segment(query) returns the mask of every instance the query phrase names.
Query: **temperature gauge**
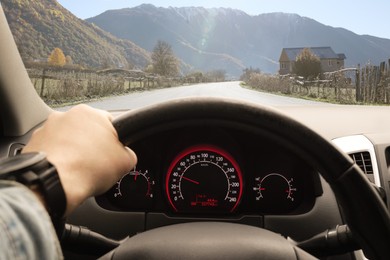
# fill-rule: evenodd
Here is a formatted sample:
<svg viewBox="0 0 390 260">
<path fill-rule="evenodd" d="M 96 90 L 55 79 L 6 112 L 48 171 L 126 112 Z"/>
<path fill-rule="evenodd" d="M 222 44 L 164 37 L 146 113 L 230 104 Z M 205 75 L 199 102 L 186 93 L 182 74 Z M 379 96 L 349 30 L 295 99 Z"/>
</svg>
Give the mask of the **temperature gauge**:
<svg viewBox="0 0 390 260">
<path fill-rule="evenodd" d="M 150 208 L 151 204 L 153 200 L 153 190 L 154 182 L 149 175 L 148 170 L 142 171 L 134 169 L 134 170 L 130 172 L 123 176 L 109 192 L 109 197 L 112 202 L 116 205 L 125 208 L 135 210 L 140 210 Z"/>
</svg>

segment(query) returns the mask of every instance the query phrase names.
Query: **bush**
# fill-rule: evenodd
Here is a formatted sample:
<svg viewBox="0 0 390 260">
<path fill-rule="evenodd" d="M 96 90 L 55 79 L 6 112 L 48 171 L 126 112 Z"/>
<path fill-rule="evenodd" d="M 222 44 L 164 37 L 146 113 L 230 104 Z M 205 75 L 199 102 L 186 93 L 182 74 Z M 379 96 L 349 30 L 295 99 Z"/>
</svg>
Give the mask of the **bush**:
<svg viewBox="0 0 390 260">
<path fill-rule="evenodd" d="M 241 79 L 246 79 L 245 82 L 249 86 L 254 89 L 270 92 L 289 93 L 289 82 L 283 78 L 281 78 L 278 76 L 266 74 L 261 73 L 256 70 L 244 70 L 244 74 L 241 77 Z"/>
</svg>

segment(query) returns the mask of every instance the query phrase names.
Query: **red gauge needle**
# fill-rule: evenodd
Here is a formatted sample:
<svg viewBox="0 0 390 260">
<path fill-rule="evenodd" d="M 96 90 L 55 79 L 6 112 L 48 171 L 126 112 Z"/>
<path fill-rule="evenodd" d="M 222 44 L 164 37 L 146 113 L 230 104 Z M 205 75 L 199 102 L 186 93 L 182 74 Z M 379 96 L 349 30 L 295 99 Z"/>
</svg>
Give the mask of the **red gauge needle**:
<svg viewBox="0 0 390 260">
<path fill-rule="evenodd" d="M 183 176 L 182 179 L 184 179 L 195 184 L 199 185 L 199 182 L 191 179 Z"/>
<path fill-rule="evenodd" d="M 137 176 L 140 174 L 135 174 L 134 177 L 134 181 L 138 180 L 137 179 Z"/>
</svg>

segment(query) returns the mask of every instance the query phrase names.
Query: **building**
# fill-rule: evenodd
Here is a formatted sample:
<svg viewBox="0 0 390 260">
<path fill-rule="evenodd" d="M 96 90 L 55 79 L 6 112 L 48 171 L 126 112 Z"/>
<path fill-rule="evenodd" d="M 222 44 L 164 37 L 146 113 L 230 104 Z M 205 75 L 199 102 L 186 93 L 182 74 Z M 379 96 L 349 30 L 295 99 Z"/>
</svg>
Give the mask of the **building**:
<svg viewBox="0 0 390 260">
<path fill-rule="evenodd" d="M 346 57 L 344 53 L 337 54 L 333 51 L 331 47 L 308 47 L 311 51 L 311 52 L 319 58 L 321 62 L 321 66 L 322 72 L 330 72 L 339 70 L 344 67 L 344 61 Z M 292 73 L 294 64 L 297 56 L 301 53 L 304 48 L 283 48 L 280 57 L 279 61 L 280 65 L 279 74 L 281 75 L 290 74 Z"/>
</svg>

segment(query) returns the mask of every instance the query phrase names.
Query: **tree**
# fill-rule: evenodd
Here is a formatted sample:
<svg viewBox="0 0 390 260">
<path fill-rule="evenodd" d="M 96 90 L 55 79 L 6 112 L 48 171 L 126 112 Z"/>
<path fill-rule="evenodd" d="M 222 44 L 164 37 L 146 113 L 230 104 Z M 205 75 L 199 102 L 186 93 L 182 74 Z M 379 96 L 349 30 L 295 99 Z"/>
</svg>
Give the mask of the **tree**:
<svg viewBox="0 0 390 260">
<path fill-rule="evenodd" d="M 222 82 L 226 80 L 226 71 L 221 69 L 217 70 L 214 70 L 207 72 L 206 77 L 207 75 L 208 81 L 217 82 Z"/>
<path fill-rule="evenodd" d="M 73 65 L 73 58 L 72 60 L 71 56 L 67 55 L 66 58 L 66 65 Z"/>
<path fill-rule="evenodd" d="M 321 72 L 321 63 L 319 58 L 315 55 L 312 52 L 309 48 L 304 48 L 301 52 L 301 53 L 297 55 L 296 60 L 293 67 L 293 72 L 298 75 L 302 76 L 306 79 L 310 77 L 317 77 Z"/>
<path fill-rule="evenodd" d="M 248 82 L 253 74 L 260 74 L 261 72 L 261 70 L 259 68 L 255 68 L 255 69 L 251 67 L 250 68 L 246 68 L 243 70 L 243 74 L 240 76 L 240 80 L 245 82 L 248 83 Z"/>
<path fill-rule="evenodd" d="M 162 41 L 158 41 L 152 52 L 152 61 L 153 69 L 154 73 L 164 76 L 174 76 L 178 75 L 179 71 L 179 64 L 178 60 L 175 56 L 170 45 L 166 42 Z"/>
<path fill-rule="evenodd" d="M 99 68 L 104 69 L 108 69 L 113 67 L 112 64 L 112 62 L 110 61 L 108 56 L 107 56 L 103 57 L 103 58 L 100 64 L 101 64 L 101 67 Z"/>
<path fill-rule="evenodd" d="M 51 65 L 55 66 L 59 66 L 61 67 L 65 65 L 66 63 L 66 58 L 63 52 L 60 48 L 55 48 L 49 56 L 48 59 L 48 63 Z"/>
<path fill-rule="evenodd" d="M 153 73 L 154 71 L 153 65 L 151 64 L 147 65 L 144 69 L 144 72 L 149 73 Z"/>
<path fill-rule="evenodd" d="M 202 72 L 198 71 L 196 72 L 194 72 L 186 75 L 185 78 L 186 82 L 191 83 L 199 83 L 204 81 L 204 76 Z"/>
</svg>

